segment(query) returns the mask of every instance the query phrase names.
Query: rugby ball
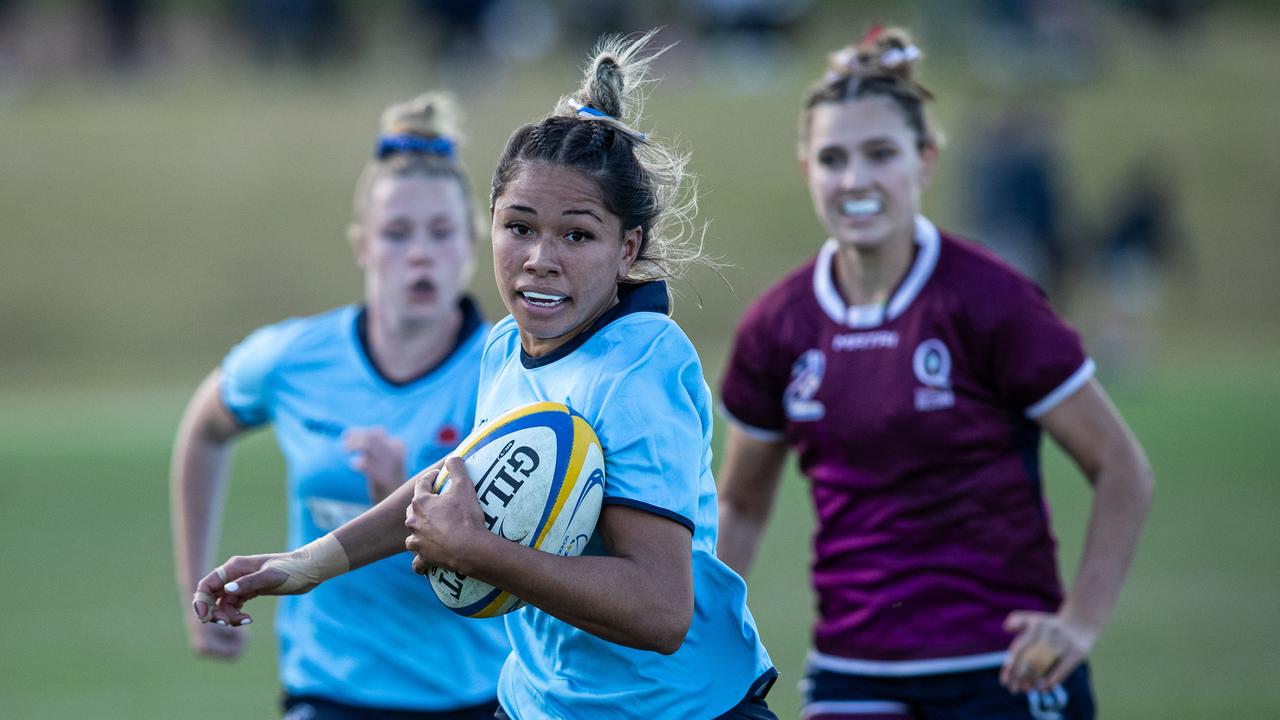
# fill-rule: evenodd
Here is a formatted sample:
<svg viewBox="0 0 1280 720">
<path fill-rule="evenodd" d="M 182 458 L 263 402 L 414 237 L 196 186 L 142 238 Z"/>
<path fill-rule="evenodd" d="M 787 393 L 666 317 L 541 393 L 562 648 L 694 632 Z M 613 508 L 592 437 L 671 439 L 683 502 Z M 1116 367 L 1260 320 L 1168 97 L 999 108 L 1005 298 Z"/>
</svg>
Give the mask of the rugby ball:
<svg viewBox="0 0 1280 720">
<path fill-rule="evenodd" d="M 450 455 L 462 457 L 490 531 L 514 543 L 563 556 L 580 556 L 594 531 L 605 494 L 604 456 L 598 437 L 585 419 L 562 403 L 542 402 L 513 409 L 479 427 Z M 477 618 L 498 616 L 522 607 L 523 601 L 504 590 L 444 568 L 434 567 L 427 573 L 432 589 L 445 606 L 457 614 Z M 437 494 L 444 491 L 451 479 L 443 469 L 432 487 Z"/>
</svg>

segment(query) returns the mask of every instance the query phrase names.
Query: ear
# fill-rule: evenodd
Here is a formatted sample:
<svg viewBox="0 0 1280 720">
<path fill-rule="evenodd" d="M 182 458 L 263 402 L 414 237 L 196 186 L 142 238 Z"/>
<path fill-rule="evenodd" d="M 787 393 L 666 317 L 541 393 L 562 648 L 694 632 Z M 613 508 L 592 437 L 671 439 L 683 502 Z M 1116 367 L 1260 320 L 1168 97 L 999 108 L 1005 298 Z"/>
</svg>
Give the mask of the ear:
<svg viewBox="0 0 1280 720">
<path fill-rule="evenodd" d="M 931 177 L 939 156 L 939 149 L 937 144 L 933 142 L 928 142 L 920 152 L 920 160 L 921 158 L 919 183 L 921 187 L 926 186 Z"/>
<path fill-rule="evenodd" d="M 618 280 L 624 280 L 637 259 L 643 237 L 643 229 L 638 226 L 624 232 L 622 240 L 622 254 L 619 260 L 617 276 Z"/>
<path fill-rule="evenodd" d="M 348 241 L 352 248 L 356 263 L 362 270 L 366 269 L 366 265 L 368 245 L 368 238 L 363 228 L 358 223 L 352 223 L 348 225 L 347 232 Z"/>
</svg>

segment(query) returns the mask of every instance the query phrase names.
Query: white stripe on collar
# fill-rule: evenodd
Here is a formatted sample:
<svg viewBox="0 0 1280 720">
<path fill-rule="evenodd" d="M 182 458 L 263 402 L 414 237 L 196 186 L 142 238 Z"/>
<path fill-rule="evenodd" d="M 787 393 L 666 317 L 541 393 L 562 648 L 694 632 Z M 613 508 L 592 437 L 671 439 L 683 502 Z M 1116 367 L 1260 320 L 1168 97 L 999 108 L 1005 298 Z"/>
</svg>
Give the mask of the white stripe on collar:
<svg viewBox="0 0 1280 720">
<path fill-rule="evenodd" d="M 837 240 L 828 239 L 821 249 L 815 264 L 813 280 L 813 289 L 818 303 L 833 321 L 855 328 L 874 327 L 901 315 L 920 292 L 935 268 L 940 250 L 940 241 L 936 226 L 923 216 L 916 216 L 914 241 L 919 248 L 910 270 L 886 305 L 876 304 L 856 306 L 846 306 L 834 282 L 833 264 L 838 248 Z"/>
</svg>

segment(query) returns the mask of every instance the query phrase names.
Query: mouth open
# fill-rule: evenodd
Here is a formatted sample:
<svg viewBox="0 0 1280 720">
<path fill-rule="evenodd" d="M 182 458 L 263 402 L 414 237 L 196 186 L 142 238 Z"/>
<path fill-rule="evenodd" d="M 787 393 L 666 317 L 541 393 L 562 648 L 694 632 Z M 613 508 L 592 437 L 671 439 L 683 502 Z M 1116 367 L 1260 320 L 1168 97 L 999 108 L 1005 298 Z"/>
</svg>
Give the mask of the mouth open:
<svg viewBox="0 0 1280 720">
<path fill-rule="evenodd" d="M 517 292 L 525 302 L 535 307 L 544 308 L 553 308 L 558 306 L 565 302 L 568 298 L 568 296 L 542 293 L 533 291 L 526 290 Z"/>
<path fill-rule="evenodd" d="M 840 205 L 839 209 L 841 216 L 849 218 L 863 218 L 872 216 L 880 213 L 883 208 L 882 202 L 877 198 L 873 197 L 869 198 L 845 199 Z"/>
</svg>

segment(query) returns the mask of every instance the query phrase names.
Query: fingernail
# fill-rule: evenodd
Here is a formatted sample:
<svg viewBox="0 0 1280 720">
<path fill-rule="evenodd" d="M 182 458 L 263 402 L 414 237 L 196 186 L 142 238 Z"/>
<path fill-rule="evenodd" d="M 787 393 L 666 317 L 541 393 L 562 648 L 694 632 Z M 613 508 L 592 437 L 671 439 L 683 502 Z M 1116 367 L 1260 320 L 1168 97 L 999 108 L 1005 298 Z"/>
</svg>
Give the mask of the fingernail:
<svg viewBox="0 0 1280 720">
<path fill-rule="evenodd" d="M 224 620 L 220 619 L 216 621 L 217 624 L 221 626 L 227 626 L 227 622 Z"/>
<path fill-rule="evenodd" d="M 225 590 L 231 593 L 235 593 L 239 591 L 239 586 L 237 582 L 233 581 L 232 582 L 225 584 Z"/>
<path fill-rule="evenodd" d="M 252 623 L 252 619 L 250 618 L 244 618 L 239 624 L 242 626 L 246 625 L 250 625 Z"/>
</svg>

